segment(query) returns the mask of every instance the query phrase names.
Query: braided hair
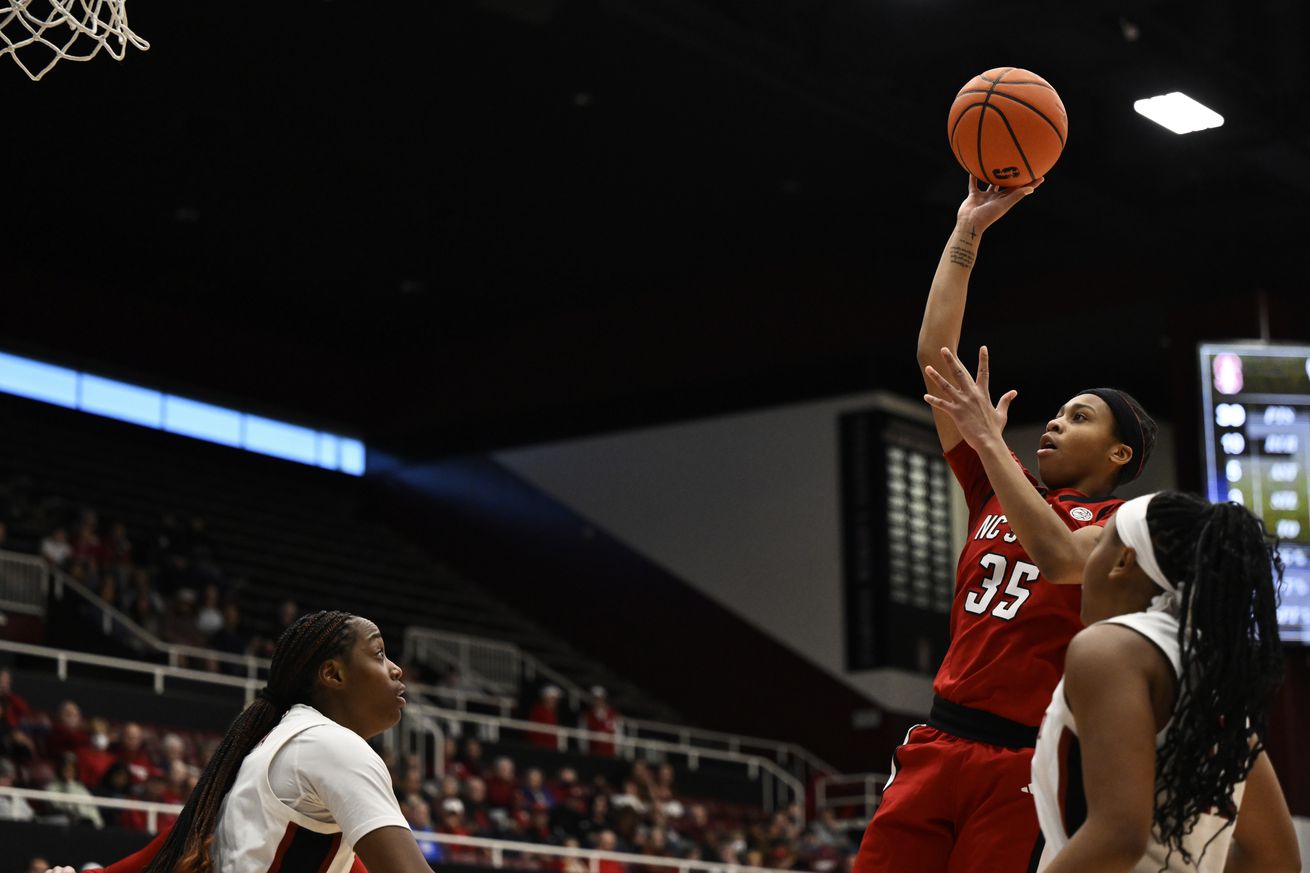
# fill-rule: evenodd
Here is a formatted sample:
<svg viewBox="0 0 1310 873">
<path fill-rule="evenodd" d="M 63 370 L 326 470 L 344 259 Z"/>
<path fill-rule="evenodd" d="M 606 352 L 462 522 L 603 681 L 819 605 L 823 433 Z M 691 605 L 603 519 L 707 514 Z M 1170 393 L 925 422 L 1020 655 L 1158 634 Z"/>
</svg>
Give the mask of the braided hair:
<svg viewBox="0 0 1310 873">
<path fill-rule="evenodd" d="M 350 623 L 354 615 L 339 611 L 320 611 L 301 616 L 281 634 L 275 646 L 266 687 L 231 724 L 156 857 L 145 868 L 143 873 L 208 873 L 211 869 L 210 849 L 221 803 L 231 787 L 244 758 L 280 720 L 286 711 L 295 704 L 309 701 L 318 668 L 325 660 L 340 655 L 353 645 L 355 632 Z"/>
<path fill-rule="evenodd" d="M 1275 600 L 1284 569 L 1261 521 L 1237 503 L 1209 503 L 1190 494 L 1161 491 L 1147 507 L 1147 522 L 1158 564 L 1166 577 L 1178 585 L 1181 667 L 1174 715 L 1158 755 L 1154 825 L 1170 856 L 1177 850 L 1188 864 L 1193 861 L 1182 840 L 1193 831 L 1201 813 L 1214 812 L 1233 821 L 1237 810 L 1233 801 L 1235 785 L 1246 778 L 1264 746 L 1268 702 L 1282 678 L 1283 660 L 1279 642 Z"/>
</svg>

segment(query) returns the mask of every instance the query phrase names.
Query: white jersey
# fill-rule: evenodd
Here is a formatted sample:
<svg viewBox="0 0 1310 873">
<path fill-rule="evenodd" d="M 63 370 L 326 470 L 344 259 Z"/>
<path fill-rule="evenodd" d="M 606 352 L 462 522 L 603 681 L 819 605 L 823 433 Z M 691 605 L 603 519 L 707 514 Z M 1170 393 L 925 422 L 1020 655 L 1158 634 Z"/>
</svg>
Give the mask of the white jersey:
<svg viewBox="0 0 1310 873">
<path fill-rule="evenodd" d="M 1062 679 L 1056 688 L 1040 729 L 1032 764 L 1032 788 L 1045 847 L 1037 869 L 1043 871 L 1083 822 L 1087 814 L 1077 727 L 1064 695 L 1064 683 Z M 1227 819 L 1202 813 L 1193 832 L 1184 839 L 1184 844 L 1194 861 L 1187 865 L 1176 851 L 1165 866 L 1167 850 L 1154 831 L 1146 853 L 1133 869 L 1133 873 L 1156 873 L 1163 869 L 1172 873 L 1217 873 L 1223 869 L 1234 827 L 1224 829 Z M 1177 678 L 1181 669 L 1177 618 L 1162 609 L 1113 617 L 1101 623 L 1113 623 L 1129 628 L 1150 640 L 1168 659 Z M 1244 784 L 1239 784 L 1234 791 L 1234 804 L 1240 807 Z M 1163 743 L 1169 724 L 1156 735 L 1157 750 Z"/>
<path fill-rule="evenodd" d="M 282 719 L 244 759 L 232 787 L 221 804 L 210 856 L 216 873 L 348 873 L 355 859 L 354 842 L 383 825 L 408 827 L 393 793 L 389 772 L 375 751 L 358 735 L 308 706 L 300 703 L 287 711 Z"/>
</svg>

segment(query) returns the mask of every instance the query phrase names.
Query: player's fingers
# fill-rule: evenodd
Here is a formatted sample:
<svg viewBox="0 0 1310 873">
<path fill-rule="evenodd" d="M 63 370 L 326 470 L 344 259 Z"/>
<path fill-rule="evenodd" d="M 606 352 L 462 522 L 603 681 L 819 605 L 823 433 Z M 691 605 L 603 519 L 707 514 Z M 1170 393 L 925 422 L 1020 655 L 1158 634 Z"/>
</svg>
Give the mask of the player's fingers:
<svg viewBox="0 0 1310 873">
<path fill-rule="evenodd" d="M 1008 411 L 1013 401 L 1017 396 L 1018 391 L 1012 389 L 1002 396 L 997 405 L 997 411 L 1008 417 Z"/>
<path fill-rule="evenodd" d="M 929 405 L 935 408 L 949 413 L 951 406 L 948 402 L 936 396 L 926 392 L 923 396 L 924 401 Z"/>
<path fill-rule="evenodd" d="M 967 369 L 949 348 L 943 347 L 941 351 L 944 359 L 949 368 L 958 376 L 963 379 L 967 379 L 971 382 L 973 381 Z"/>
<path fill-rule="evenodd" d="M 958 390 L 954 384 L 933 367 L 930 365 L 925 368 L 925 375 L 936 384 L 941 392 L 945 394 L 952 395 L 958 394 Z"/>
<path fill-rule="evenodd" d="M 979 388 L 985 393 L 989 393 L 989 355 L 987 347 L 984 345 L 980 346 L 976 382 Z"/>
</svg>

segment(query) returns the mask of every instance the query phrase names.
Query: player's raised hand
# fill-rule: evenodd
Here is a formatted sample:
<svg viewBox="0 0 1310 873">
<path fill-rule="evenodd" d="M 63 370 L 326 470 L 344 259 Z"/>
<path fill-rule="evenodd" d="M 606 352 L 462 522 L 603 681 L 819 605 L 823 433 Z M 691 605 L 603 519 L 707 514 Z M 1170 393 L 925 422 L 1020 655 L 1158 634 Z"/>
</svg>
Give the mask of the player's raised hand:
<svg viewBox="0 0 1310 873">
<path fill-rule="evenodd" d="M 1037 179 L 1032 185 L 1019 187 L 1005 188 L 994 185 L 987 185 L 980 189 L 974 176 L 968 175 L 968 194 L 958 210 L 957 219 L 961 226 L 974 233 L 980 233 L 1011 209 L 1017 202 L 1035 191 L 1044 182 L 1044 177 Z"/>
<path fill-rule="evenodd" d="M 1000 439 L 1008 419 L 1008 409 L 1017 395 L 1016 389 L 1006 392 L 994 406 L 991 400 L 989 378 L 989 354 L 985 345 L 980 348 L 977 378 L 972 377 L 964 366 L 948 348 L 943 347 L 940 352 L 952 378 L 948 378 L 931 366 L 924 368 L 931 385 L 935 386 L 935 393 L 926 393 L 923 398 L 929 405 L 949 415 L 962 436 L 975 450 L 979 450 L 987 440 Z"/>
</svg>

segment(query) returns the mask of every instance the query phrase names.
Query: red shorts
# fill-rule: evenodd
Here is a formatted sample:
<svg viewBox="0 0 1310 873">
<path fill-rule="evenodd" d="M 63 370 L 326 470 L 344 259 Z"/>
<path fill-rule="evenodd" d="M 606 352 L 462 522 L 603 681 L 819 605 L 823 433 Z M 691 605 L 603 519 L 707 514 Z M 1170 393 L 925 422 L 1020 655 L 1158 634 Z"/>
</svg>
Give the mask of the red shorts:
<svg viewBox="0 0 1310 873">
<path fill-rule="evenodd" d="M 1033 749 L 1011 749 L 969 740 L 923 725 L 913 728 L 893 756 L 893 770 L 880 805 L 867 828 L 854 865 L 854 873 L 1020 873 L 1035 870 L 1041 848 L 1035 805 L 1029 790 Z"/>
</svg>

